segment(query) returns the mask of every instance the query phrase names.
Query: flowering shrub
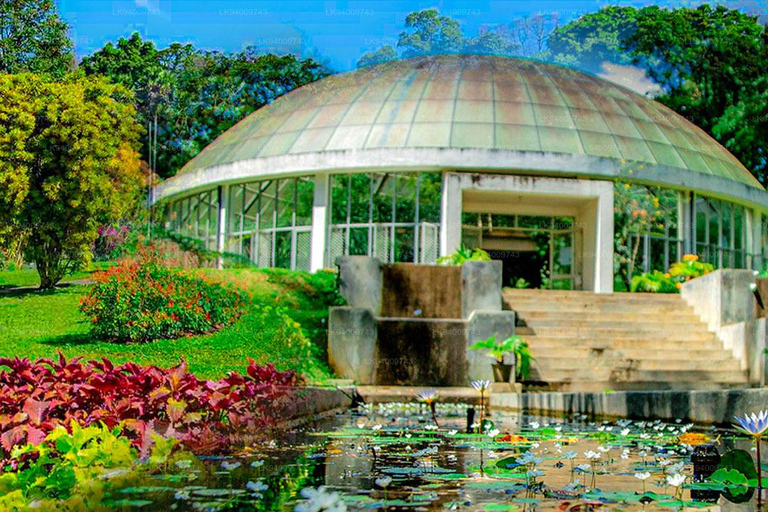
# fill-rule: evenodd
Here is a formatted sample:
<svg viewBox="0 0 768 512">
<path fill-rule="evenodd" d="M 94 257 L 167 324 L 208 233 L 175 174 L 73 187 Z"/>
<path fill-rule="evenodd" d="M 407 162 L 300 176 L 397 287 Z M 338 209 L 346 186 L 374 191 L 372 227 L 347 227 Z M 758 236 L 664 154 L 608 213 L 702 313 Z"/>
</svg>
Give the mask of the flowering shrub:
<svg viewBox="0 0 768 512">
<path fill-rule="evenodd" d="M 37 446 L 58 426 L 70 426 L 73 420 L 83 426 L 103 424 L 110 428 L 122 425 L 124 434 L 144 456 L 149 452 L 157 435 L 178 440 L 181 445 L 198 454 L 218 453 L 235 445 L 249 443 L 289 411 L 297 376 L 292 372 L 279 372 L 272 365 L 258 366 L 251 359 L 245 375 L 234 372 L 217 381 L 200 380 L 188 372 L 185 362 L 168 369 L 128 363 L 117 367 L 106 359 L 84 362 L 80 357 L 68 360 L 61 353 L 57 360 L 44 359 L 0 358 L 0 402 L 0 444 L 7 463 L 14 448 L 29 443 Z"/>
<path fill-rule="evenodd" d="M 211 332 L 236 320 L 241 314 L 247 300 L 246 296 L 235 288 L 212 283 L 171 269 L 150 256 L 143 256 L 137 261 L 127 261 L 95 276 L 95 283 L 81 300 L 80 310 L 91 319 L 94 333 L 104 339 L 118 341 L 149 341 L 161 338 L 174 338 L 189 334 Z"/>
<path fill-rule="evenodd" d="M 129 226 L 123 224 L 118 227 L 110 226 L 100 226 L 97 230 L 97 237 L 93 245 L 94 259 L 111 259 L 119 256 L 121 247 L 128 239 L 130 231 Z"/>
<path fill-rule="evenodd" d="M 685 254 L 682 261 L 674 263 L 670 267 L 669 272 L 663 273 L 656 270 L 650 273 L 645 273 L 633 277 L 631 291 L 636 291 L 656 293 L 674 293 L 679 292 L 683 283 L 695 278 L 700 277 L 713 271 L 714 267 L 710 264 L 697 261 L 699 256 L 692 254 Z"/>
</svg>

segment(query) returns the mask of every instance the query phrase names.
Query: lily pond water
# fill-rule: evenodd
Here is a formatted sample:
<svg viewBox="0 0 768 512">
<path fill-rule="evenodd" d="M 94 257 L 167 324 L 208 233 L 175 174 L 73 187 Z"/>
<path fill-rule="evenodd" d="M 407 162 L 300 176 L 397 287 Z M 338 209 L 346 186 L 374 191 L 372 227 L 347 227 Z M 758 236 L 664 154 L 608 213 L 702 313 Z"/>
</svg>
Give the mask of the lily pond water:
<svg viewBox="0 0 768 512">
<path fill-rule="evenodd" d="M 581 416 L 566 419 L 491 412 L 486 415 L 486 434 L 467 433 L 467 404 L 436 404 L 437 426 L 425 403 L 368 405 L 286 433 L 268 444 L 240 454 L 225 457 L 172 460 L 165 475 L 156 475 L 134 486 L 114 489 L 111 504 L 118 510 L 287 510 L 305 512 L 356 510 L 483 511 L 694 510 L 756 510 L 756 483 L 740 482 L 735 470 L 731 480 L 714 481 L 699 478 L 700 471 L 710 474 L 718 462 L 712 458 L 738 448 L 742 457 L 750 454 L 751 442 L 734 431 L 698 427 L 683 422 L 639 421 L 591 421 Z M 697 464 L 695 476 L 692 455 Z"/>
</svg>

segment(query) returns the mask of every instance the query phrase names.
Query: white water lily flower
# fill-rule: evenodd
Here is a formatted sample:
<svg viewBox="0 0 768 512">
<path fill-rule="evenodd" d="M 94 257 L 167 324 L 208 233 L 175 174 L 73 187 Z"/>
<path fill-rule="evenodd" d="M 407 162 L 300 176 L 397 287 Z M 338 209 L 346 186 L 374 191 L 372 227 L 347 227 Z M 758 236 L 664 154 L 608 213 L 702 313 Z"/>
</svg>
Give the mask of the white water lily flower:
<svg viewBox="0 0 768 512">
<path fill-rule="evenodd" d="M 540 470 L 531 470 L 529 473 L 530 476 L 535 478 L 541 476 L 545 474 L 544 471 Z"/>
<path fill-rule="evenodd" d="M 268 486 L 260 480 L 255 482 L 253 481 L 248 481 L 245 487 L 253 493 L 259 496 L 259 497 L 263 497 L 262 492 L 268 490 Z"/>
<path fill-rule="evenodd" d="M 626 436 L 630 433 L 630 429 L 628 428 L 624 428 L 620 433 L 621 436 Z"/>
<path fill-rule="evenodd" d="M 496 429 L 493 429 L 489 431 L 488 430 L 487 434 L 489 437 L 494 438 L 500 433 L 500 430 Z"/>
<path fill-rule="evenodd" d="M 562 454 L 567 459 L 574 459 L 578 456 L 577 452 L 573 451 L 568 451 Z"/>
<path fill-rule="evenodd" d="M 381 424 L 377 424 L 372 426 L 372 430 L 377 431 L 381 430 L 382 429 L 382 425 Z"/>
<path fill-rule="evenodd" d="M 347 508 L 337 492 L 328 492 L 325 486 L 321 486 L 317 489 L 311 488 L 306 488 L 301 491 L 300 495 L 309 501 L 295 506 L 295 512 L 346 512 Z"/>
<path fill-rule="evenodd" d="M 177 490 L 174 495 L 174 499 L 179 500 L 188 500 L 190 497 L 190 491 L 181 490 Z"/>
<path fill-rule="evenodd" d="M 250 466 L 256 468 L 263 466 L 265 463 L 265 461 L 263 460 L 258 460 L 251 462 Z"/>
<path fill-rule="evenodd" d="M 454 429 L 455 430 L 449 430 L 447 433 L 448 436 L 455 436 L 458 432 L 458 431 Z"/>
<path fill-rule="evenodd" d="M 645 480 L 651 477 L 651 473 L 649 472 L 639 472 L 634 474 L 634 477 L 641 480 Z"/>
<path fill-rule="evenodd" d="M 384 489 L 389 486 L 392 482 L 392 477 L 388 476 L 386 476 L 375 479 L 375 484 L 380 487 Z"/>
<path fill-rule="evenodd" d="M 575 467 L 575 469 L 585 472 L 590 471 L 592 467 L 590 464 L 584 463 L 586 464 L 581 464 Z"/>
<path fill-rule="evenodd" d="M 589 460 L 597 460 L 601 458 L 601 454 L 590 450 L 585 452 L 584 451 L 584 456 Z"/>
<path fill-rule="evenodd" d="M 498 454 L 492 451 L 489 451 L 487 455 L 489 458 L 494 459 L 498 458 Z"/>
<path fill-rule="evenodd" d="M 667 475 L 666 479 L 668 484 L 674 487 L 677 487 L 683 484 L 687 477 L 684 474 L 677 474 Z"/>
<path fill-rule="evenodd" d="M 481 392 L 485 392 L 490 386 L 492 381 L 488 380 L 475 380 L 471 382 L 471 386 L 476 390 Z"/>
<path fill-rule="evenodd" d="M 540 427 L 540 423 L 534 421 L 530 423 L 530 427 L 535 430 L 539 428 Z"/>
<path fill-rule="evenodd" d="M 241 462 L 235 462 L 223 461 L 221 464 L 222 469 L 229 471 L 233 470 L 241 466 Z"/>
</svg>

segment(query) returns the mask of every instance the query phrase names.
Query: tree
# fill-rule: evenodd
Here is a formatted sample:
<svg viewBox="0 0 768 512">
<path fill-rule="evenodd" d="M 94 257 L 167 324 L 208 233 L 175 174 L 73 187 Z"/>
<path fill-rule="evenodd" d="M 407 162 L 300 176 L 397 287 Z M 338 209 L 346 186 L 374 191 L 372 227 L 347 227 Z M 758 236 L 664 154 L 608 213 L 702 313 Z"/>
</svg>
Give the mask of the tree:
<svg viewBox="0 0 768 512">
<path fill-rule="evenodd" d="M 609 62 L 622 65 L 632 64 L 633 58 L 632 54 L 623 47 L 623 42 L 635 32 L 638 9 L 631 7 L 610 6 L 593 13 L 587 14 L 569 23 L 554 30 L 548 41 L 548 49 L 554 61 L 564 64 L 573 65 L 594 73 L 602 72 L 602 63 Z"/>
<path fill-rule="evenodd" d="M 141 178 L 137 148 L 140 133 L 130 95 L 123 87 L 112 85 L 101 78 L 77 78 L 70 76 L 59 82 L 53 82 L 34 74 L 0 75 L 0 133 L 0 184 L 4 193 L 0 196 L 0 223 L 14 226 L 30 233 L 25 252 L 27 260 L 36 262 L 42 289 L 50 289 L 67 274 L 87 262 L 99 225 L 115 220 L 132 208 L 139 197 Z"/>
<path fill-rule="evenodd" d="M 423 11 L 413 12 L 407 15 L 405 22 L 406 31 L 400 34 L 397 46 L 403 50 L 403 58 L 409 58 L 419 56 L 452 53 L 457 53 L 462 47 L 462 36 L 460 27 L 457 21 L 449 17 L 440 15 L 437 9 L 428 9 Z"/>
<path fill-rule="evenodd" d="M 520 51 L 520 46 L 516 43 L 497 31 L 488 30 L 482 33 L 476 38 L 464 40 L 464 52 L 470 54 L 501 55 L 506 56 L 515 54 Z"/>
<path fill-rule="evenodd" d="M 765 158 L 754 150 L 767 148 L 768 134 L 765 129 L 765 120 L 754 119 L 739 128 L 740 136 L 750 143 L 742 144 L 732 139 L 735 132 L 733 124 L 744 113 L 752 110 L 758 113 L 765 110 L 765 86 L 768 75 L 768 34 L 756 18 L 733 9 L 703 5 L 699 7 L 668 10 L 652 7 L 643 8 L 638 14 L 636 31 L 627 37 L 625 44 L 635 57 L 635 62 L 644 67 L 648 76 L 662 87 L 663 92 L 654 99 L 671 108 L 727 145 L 740 160 L 751 167 L 754 173 L 764 180 Z"/>
<path fill-rule="evenodd" d="M 388 45 L 386 45 L 374 51 L 367 52 L 361 57 L 357 63 L 357 67 L 360 68 L 386 62 L 397 58 L 397 54 L 394 48 Z"/>
<path fill-rule="evenodd" d="M 152 42 L 142 40 L 138 33 L 127 39 L 120 39 L 116 45 L 109 44 L 83 60 L 82 69 L 89 75 L 105 75 L 113 81 L 124 85 L 134 92 L 140 123 L 145 126 L 157 124 L 157 155 L 155 172 L 164 177 L 171 176 L 219 135 L 255 110 L 297 87 L 321 78 L 329 73 L 328 69 L 312 59 L 299 59 L 290 55 L 261 54 L 250 48 L 235 54 L 197 50 L 190 45 L 173 44 L 166 49 L 157 49 Z M 151 162 L 149 134 L 148 129 L 142 139 L 144 160 Z"/>
<path fill-rule="evenodd" d="M 0 4 L 0 73 L 16 73 L 27 71 L 38 73 L 50 73 L 59 77 L 71 68 L 74 59 L 72 43 L 67 34 L 69 26 L 58 17 L 53 0 L 3 0 Z"/>
</svg>

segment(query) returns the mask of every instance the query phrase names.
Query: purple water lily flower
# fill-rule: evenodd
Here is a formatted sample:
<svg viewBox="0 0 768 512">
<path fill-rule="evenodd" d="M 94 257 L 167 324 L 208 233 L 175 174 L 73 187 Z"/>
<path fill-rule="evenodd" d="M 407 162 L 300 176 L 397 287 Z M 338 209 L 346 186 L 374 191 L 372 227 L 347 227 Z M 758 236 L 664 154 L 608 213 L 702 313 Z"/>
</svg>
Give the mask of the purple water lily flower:
<svg viewBox="0 0 768 512">
<path fill-rule="evenodd" d="M 747 414 L 742 418 L 736 416 L 734 417 L 739 424 L 739 425 L 734 424 L 734 427 L 741 432 L 754 437 L 761 437 L 768 428 L 768 411 L 763 410 L 756 414 L 753 412 L 751 415 Z"/>
</svg>

